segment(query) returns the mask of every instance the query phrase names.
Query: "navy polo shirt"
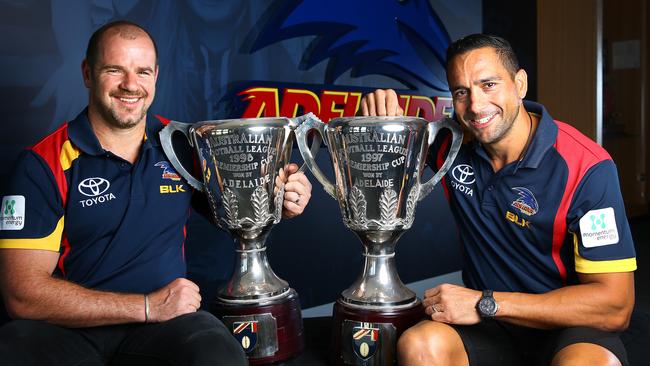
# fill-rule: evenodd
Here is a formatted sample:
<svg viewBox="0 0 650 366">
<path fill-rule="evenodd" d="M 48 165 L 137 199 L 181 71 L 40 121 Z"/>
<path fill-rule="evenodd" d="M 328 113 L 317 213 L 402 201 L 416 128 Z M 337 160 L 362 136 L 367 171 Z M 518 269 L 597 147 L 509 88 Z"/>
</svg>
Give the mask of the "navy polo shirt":
<svg viewBox="0 0 650 366">
<path fill-rule="evenodd" d="M 577 284 L 577 273 L 627 272 L 636 270 L 635 251 L 624 208 L 615 165 L 604 149 L 569 125 L 554 120 L 540 103 L 525 102 L 525 109 L 541 119 L 523 160 L 513 162 L 494 173 L 488 154 L 477 141 L 464 143 L 452 166 L 443 179 L 444 190 L 459 228 L 463 257 L 463 278 L 466 285 L 471 288 L 513 292 L 542 293 L 570 284 Z M 429 161 L 441 166 L 448 143 L 447 138 L 439 149 L 432 149 Z"/>
<path fill-rule="evenodd" d="M 167 120 L 149 117 L 146 122 L 146 134 L 137 161 L 132 164 L 102 148 L 93 132 L 85 110 L 74 120 L 65 124 L 22 154 L 10 179 L 0 214 L 0 248 L 14 248 L 56 251 L 61 254 L 54 274 L 83 286 L 111 291 L 145 293 L 161 288 L 176 278 L 185 276 L 186 270 L 183 254 L 186 222 L 190 206 L 191 191 L 167 161 L 159 142 L 158 133 Z"/>
</svg>

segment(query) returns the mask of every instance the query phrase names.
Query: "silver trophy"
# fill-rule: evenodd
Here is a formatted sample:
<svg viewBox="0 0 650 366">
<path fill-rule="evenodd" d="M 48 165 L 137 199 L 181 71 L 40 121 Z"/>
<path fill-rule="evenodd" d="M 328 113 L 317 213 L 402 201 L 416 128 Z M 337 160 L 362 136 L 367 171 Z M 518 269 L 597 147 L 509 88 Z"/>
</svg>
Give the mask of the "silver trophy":
<svg viewBox="0 0 650 366">
<path fill-rule="evenodd" d="M 399 278 L 395 264 L 395 248 L 397 240 L 412 225 L 417 202 L 427 196 L 447 171 L 458 153 L 462 140 L 462 133 L 456 122 L 448 118 L 434 123 L 415 117 L 352 117 L 332 119 L 328 124 L 317 121 L 306 121 L 296 131 L 298 145 L 306 164 L 328 193 L 338 201 L 344 224 L 362 240 L 365 266 L 357 280 L 341 294 L 334 307 L 333 316 L 334 363 L 338 364 L 359 365 L 390 365 L 394 363 L 396 340 L 405 329 L 422 319 L 423 313 L 420 300 Z M 446 159 L 436 174 L 426 182 L 421 181 L 428 149 L 442 127 L 451 131 L 451 145 Z M 313 129 L 319 132 L 329 149 L 336 183 L 331 183 L 316 164 L 312 153 L 307 146 L 307 136 Z"/>
<path fill-rule="evenodd" d="M 305 120 L 316 118 L 310 114 L 293 119 L 285 118 L 260 118 L 208 121 L 189 124 L 172 121 L 160 133 L 162 146 L 171 163 L 193 188 L 204 192 L 207 197 L 213 221 L 221 228 L 229 232 L 234 239 L 237 255 L 232 277 L 218 292 L 217 299 L 210 310 L 221 319 L 241 343 L 252 365 L 279 361 L 295 355 L 304 348 L 304 340 L 301 313 L 297 292 L 273 272 L 267 259 L 265 241 L 272 227 L 281 220 L 285 185 L 287 178 L 286 166 L 289 164 L 294 137 L 293 131 Z M 172 135 L 176 132 L 183 133 L 198 156 L 202 181 L 197 180 L 180 162 L 172 144 Z"/>
</svg>

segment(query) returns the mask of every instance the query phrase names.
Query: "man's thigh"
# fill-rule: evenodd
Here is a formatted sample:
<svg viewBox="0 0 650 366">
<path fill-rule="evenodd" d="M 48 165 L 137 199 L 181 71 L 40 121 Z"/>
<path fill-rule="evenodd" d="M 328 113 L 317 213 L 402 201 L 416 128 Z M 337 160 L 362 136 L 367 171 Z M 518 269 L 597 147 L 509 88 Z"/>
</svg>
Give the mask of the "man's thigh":
<svg viewBox="0 0 650 366">
<path fill-rule="evenodd" d="M 452 325 L 461 338 L 471 366 L 519 366 L 525 364 L 525 356 L 519 346 L 515 341 L 511 332 L 500 323 L 492 320 L 485 320 L 480 323 L 473 325 L 466 326 L 460 325 Z"/>
<path fill-rule="evenodd" d="M 615 333 L 598 330 L 593 328 L 581 327 L 573 327 L 560 330 L 549 340 L 549 352 L 551 356 L 550 361 L 557 354 L 569 346 L 581 343 L 585 343 L 599 346 L 610 352 L 617 357 L 622 366 L 626 366 L 629 364 L 626 351 L 623 343 L 620 338 L 619 333 Z"/>
<path fill-rule="evenodd" d="M 207 312 L 199 311 L 199 312 L 183 315 L 165 322 L 148 324 L 136 328 L 122 343 L 117 351 L 112 363 L 114 365 L 162 365 L 166 364 L 175 365 L 248 365 L 243 349 L 227 329 L 222 322 Z"/>
<path fill-rule="evenodd" d="M 472 366 L 497 365 L 550 365 L 553 358 L 557 353 L 566 347 L 578 343 L 589 343 L 601 346 L 609 350 L 618 357 L 623 365 L 627 365 L 627 358 L 623 344 L 617 334 L 601 331 L 591 328 L 580 327 L 555 330 L 545 330 L 529 328 L 491 320 L 486 320 L 476 325 L 470 326 L 453 326 L 460 335 Z"/>
<path fill-rule="evenodd" d="M 0 365 L 39 365 L 65 366 L 74 365 L 85 366 L 104 365 L 106 360 L 100 353 L 93 342 L 76 330 L 57 326 L 40 321 L 24 320 L 14 320 L 0 328 Z"/>
</svg>

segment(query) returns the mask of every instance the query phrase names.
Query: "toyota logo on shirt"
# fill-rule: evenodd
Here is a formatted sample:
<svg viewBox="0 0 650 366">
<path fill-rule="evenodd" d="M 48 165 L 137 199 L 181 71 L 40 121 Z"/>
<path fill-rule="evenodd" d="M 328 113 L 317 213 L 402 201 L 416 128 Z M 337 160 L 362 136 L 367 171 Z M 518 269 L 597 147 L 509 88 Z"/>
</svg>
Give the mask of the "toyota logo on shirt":
<svg viewBox="0 0 650 366">
<path fill-rule="evenodd" d="M 109 181 L 103 178 L 97 177 L 93 177 L 91 178 L 87 178 L 80 182 L 78 186 L 79 192 L 84 195 L 90 197 L 94 197 L 98 196 L 107 191 L 110 187 Z"/>
<path fill-rule="evenodd" d="M 458 182 L 462 184 L 470 185 L 474 183 L 475 181 L 474 173 L 473 169 L 470 165 L 464 164 L 459 164 L 453 168 L 452 173 L 452 177 Z"/>
</svg>

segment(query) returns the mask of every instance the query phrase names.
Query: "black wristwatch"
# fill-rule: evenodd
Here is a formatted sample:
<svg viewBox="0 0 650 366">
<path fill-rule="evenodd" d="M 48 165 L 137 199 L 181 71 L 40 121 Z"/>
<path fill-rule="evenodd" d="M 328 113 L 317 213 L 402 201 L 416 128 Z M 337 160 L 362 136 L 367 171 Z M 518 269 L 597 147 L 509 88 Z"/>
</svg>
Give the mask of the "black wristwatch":
<svg viewBox="0 0 650 366">
<path fill-rule="evenodd" d="M 499 308 L 498 304 L 494 298 L 492 290 L 483 290 L 482 296 L 476 305 L 476 308 L 479 314 L 483 318 L 493 318 L 496 314 Z"/>
</svg>

